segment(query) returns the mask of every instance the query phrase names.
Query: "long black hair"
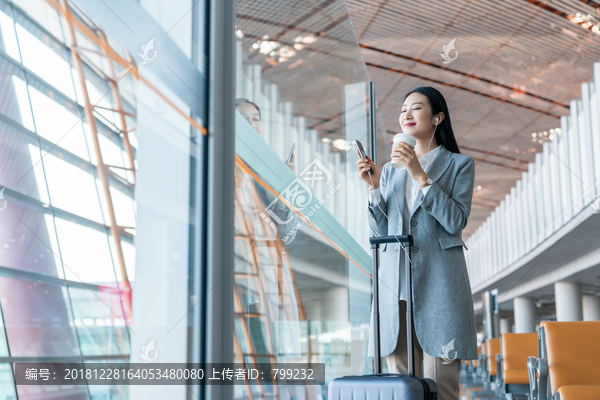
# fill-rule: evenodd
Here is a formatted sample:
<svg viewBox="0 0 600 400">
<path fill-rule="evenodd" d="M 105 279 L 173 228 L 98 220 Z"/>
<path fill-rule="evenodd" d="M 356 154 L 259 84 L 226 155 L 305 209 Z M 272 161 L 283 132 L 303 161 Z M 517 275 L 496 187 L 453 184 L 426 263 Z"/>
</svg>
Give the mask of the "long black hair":
<svg viewBox="0 0 600 400">
<path fill-rule="evenodd" d="M 436 129 L 435 136 L 437 143 L 442 145 L 452 153 L 460 153 L 451 125 L 450 116 L 446 101 L 442 94 L 436 89 L 432 87 L 418 87 L 406 94 L 403 100 L 403 103 L 409 95 L 416 92 L 422 94 L 428 99 L 433 115 L 435 115 L 441 112 L 443 113 L 445 117 Z"/>
</svg>

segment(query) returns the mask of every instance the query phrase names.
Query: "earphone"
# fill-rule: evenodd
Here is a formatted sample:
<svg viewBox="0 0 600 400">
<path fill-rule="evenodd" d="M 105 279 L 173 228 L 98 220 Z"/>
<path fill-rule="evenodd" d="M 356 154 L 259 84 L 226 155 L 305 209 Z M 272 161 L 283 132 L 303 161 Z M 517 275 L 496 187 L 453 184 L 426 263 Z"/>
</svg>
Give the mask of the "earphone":
<svg viewBox="0 0 600 400">
<path fill-rule="evenodd" d="M 435 128 L 429 143 L 428 146 L 427 154 L 428 152 L 429 154 L 429 150 L 431 142 L 432 141 L 436 130 L 438 125 L 439 117 L 436 117 L 436 123 Z"/>
</svg>

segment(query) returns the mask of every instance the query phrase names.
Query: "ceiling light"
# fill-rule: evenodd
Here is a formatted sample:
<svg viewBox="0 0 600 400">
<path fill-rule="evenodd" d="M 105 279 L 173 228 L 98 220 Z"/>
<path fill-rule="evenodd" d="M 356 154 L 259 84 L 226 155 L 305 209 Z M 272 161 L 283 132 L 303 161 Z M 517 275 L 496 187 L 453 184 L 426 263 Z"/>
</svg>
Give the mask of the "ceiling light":
<svg viewBox="0 0 600 400">
<path fill-rule="evenodd" d="M 292 48 L 288 46 L 284 46 L 279 49 L 278 54 L 281 57 L 289 58 L 294 56 L 296 53 L 296 51 Z"/>
<path fill-rule="evenodd" d="M 341 150 L 347 150 L 349 149 L 353 147 L 347 143 L 349 142 L 345 141 L 347 140 L 342 139 L 338 139 L 334 141 L 333 142 L 333 146 Z"/>
<path fill-rule="evenodd" d="M 327 143 L 331 143 L 331 139 L 327 138 L 322 138 L 322 142 Z"/>
<path fill-rule="evenodd" d="M 308 35 L 304 36 L 299 36 L 295 38 L 295 42 L 298 43 L 311 44 L 317 41 L 317 37 L 316 37 L 313 35 Z"/>
<path fill-rule="evenodd" d="M 265 55 L 271 53 L 275 50 L 279 48 L 281 44 L 275 41 L 263 41 L 259 43 L 260 53 L 265 54 Z"/>
<path fill-rule="evenodd" d="M 477 190 L 481 190 L 482 188 L 482 186 L 478 185 L 477 188 Z"/>
</svg>

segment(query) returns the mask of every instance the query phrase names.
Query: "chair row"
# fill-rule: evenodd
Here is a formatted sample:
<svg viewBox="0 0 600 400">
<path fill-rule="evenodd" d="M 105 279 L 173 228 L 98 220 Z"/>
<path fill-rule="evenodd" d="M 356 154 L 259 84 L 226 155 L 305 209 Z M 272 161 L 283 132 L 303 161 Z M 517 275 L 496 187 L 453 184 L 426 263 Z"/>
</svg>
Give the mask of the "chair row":
<svg viewBox="0 0 600 400">
<path fill-rule="evenodd" d="M 543 321 L 538 331 L 538 357 L 529 357 L 527 362 L 530 385 L 530 396 L 532 400 L 600 400 L 600 321 L 556 322 Z"/>
<path fill-rule="evenodd" d="M 506 333 L 500 338 L 489 339 L 481 345 L 478 363 L 470 363 L 470 369 L 482 382 L 486 390 L 473 395 L 473 398 L 493 398 L 505 400 L 600 400 L 600 321 L 570 322 L 543 321 L 537 333 Z"/>
</svg>

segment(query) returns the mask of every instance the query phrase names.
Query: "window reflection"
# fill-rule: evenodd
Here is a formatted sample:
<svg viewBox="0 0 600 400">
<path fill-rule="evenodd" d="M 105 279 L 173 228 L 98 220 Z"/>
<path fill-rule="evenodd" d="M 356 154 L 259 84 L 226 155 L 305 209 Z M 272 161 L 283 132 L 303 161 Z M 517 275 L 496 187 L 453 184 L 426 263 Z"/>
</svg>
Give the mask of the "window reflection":
<svg viewBox="0 0 600 400">
<path fill-rule="evenodd" d="M 16 357 L 25 356 L 35 357 L 40 356 L 79 355 L 80 353 L 71 318 L 67 299 L 66 288 L 33 281 L 26 281 L 14 278 L 0 277 L 0 298 L 11 355 Z"/>
<path fill-rule="evenodd" d="M 62 266 L 58 256 L 59 252 L 52 215 L 43 213 L 39 206 L 33 206 L 5 195 L 10 203 L 10 209 L 0 214 L 0 267 L 11 268 L 56 277 L 63 277 Z"/>
<path fill-rule="evenodd" d="M 130 308 L 124 304 L 131 296 L 130 286 L 121 284 L 121 273 L 115 273 L 117 254 L 112 237 L 104 224 L 108 221 L 107 201 L 95 167 L 97 163 L 91 132 L 83 113 L 83 94 L 72 61 L 72 56 L 64 37 L 66 20 L 44 0 L 0 0 L 0 168 L 0 185 L 7 207 L 0 217 L 0 357 L 85 357 L 106 355 L 125 360 L 131 351 L 127 327 L 131 322 Z M 99 107 L 112 109 L 114 91 L 107 82 L 111 68 L 107 58 L 89 52 L 83 58 L 86 84 L 91 102 L 99 106 L 94 112 L 99 132 L 100 149 L 106 164 L 119 167 L 129 167 L 129 158 L 124 148 L 119 114 Z M 135 208 L 132 172 L 111 167 L 109 182 L 117 221 L 124 227 L 135 227 Z M 69 398 L 78 399 L 102 398 L 111 388 L 97 387 L 19 386 L 19 399 Z M 126 118 L 130 129 L 136 126 L 137 81 L 129 75 L 121 78 L 123 89 L 123 108 L 130 114 Z M 127 271 L 132 281 L 135 276 L 135 250 L 133 244 L 134 231 L 123 231 L 121 243 Z M 16 399 L 10 364 L 0 364 L 0 399 Z M 73 8 L 73 17 L 97 34 L 97 27 Z M 101 51 L 78 30 L 78 46 Z M 106 398 L 127 398 L 127 391 L 117 387 Z M 125 59 L 130 59 L 117 42 L 109 37 L 109 41 Z M 116 66 L 117 73 L 123 72 L 123 67 Z"/>
<path fill-rule="evenodd" d="M 286 3 L 273 8 L 258 0 L 237 4 L 237 35 L 236 102 L 236 152 L 239 157 L 236 174 L 236 212 L 235 349 L 236 359 L 249 363 L 261 361 L 282 362 L 322 362 L 326 364 L 326 381 L 345 375 L 370 373 L 371 367 L 366 355 L 371 296 L 370 255 L 365 249 L 369 232 L 366 216 L 366 193 L 363 185 L 355 180 L 355 139 L 369 145 L 367 87 L 368 78 L 343 1 L 334 1 L 316 15 L 309 5 Z M 304 393 L 288 392 L 289 388 L 272 387 L 263 389 L 277 398 L 322 398 L 321 388 L 306 388 Z M 279 13 L 311 17 L 285 29 L 278 29 L 264 21 L 276 20 Z M 284 172 L 287 158 L 296 143 L 292 164 L 296 180 Z M 261 390 L 236 388 L 238 398 L 254 397 Z M 302 207 L 289 200 L 301 193 L 310 200 Z M 286 201 L 278 200 L 262 183 L 274 188 Z M 306 185 L 290 196 L 296 181 Z M 286 203 L 292 204 L 303 217 L 288 209 Z M 331 29 L 330 18 L 336 19 L 335 32 Z M 284 223 L 293 215 L 294 221 L 288 225 Z M 381 125 L 381 141 L 386 139 Z M 305 32 L 321 32 L 318 36 Z"/>
<path fill-rule="evenodd" d="M 102 287 L 98 290 L 69 288 L 74 317 L 74 324 L 77 331 L 81 349 L 83 355 L 115 355 L 128 354 L 130 350 L 129 345 L 129 338 L 126 326 L 128 322 L 124 310 L 124 305 L 118 291 L 111 287 Z"/>
</svg>

